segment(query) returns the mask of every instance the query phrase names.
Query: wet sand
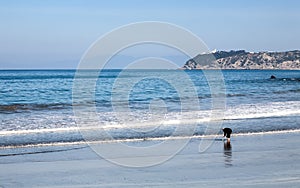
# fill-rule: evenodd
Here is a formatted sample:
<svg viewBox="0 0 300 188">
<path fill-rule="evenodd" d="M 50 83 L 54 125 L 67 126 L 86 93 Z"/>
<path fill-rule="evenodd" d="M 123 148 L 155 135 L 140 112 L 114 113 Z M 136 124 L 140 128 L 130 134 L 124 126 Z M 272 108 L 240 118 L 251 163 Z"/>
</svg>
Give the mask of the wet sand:
<svg viewBox="0 0 300 188">
<path fill-rule="evenodd" d="M 300 132 L 293 133 L 281 133 L 250 135 L 233 135 L 230 145 L 220 139 L 216 139 L 208 150 L 202 153 L 198 152 L 200 138 L 193 138 L 184 149 L 171 159 L 161 164 L 150 167 L 138 168 L 132 168 L 120 166 L 109 162 L 99 156 L 86 145 L 73 146 L 67 150 L 61 150 L 54 152 L 4 156 L 0 157 L 0 187 L 93 187 L 201 187 L 298 187 L 300 183 Z M 131 160 L 141 160 L 140 156 L 136 156 Z M 147 156 L 143 156 L 142 160 L 147 160 Z M 159 153 L 151 155 L 159 157 Z"/>
</svg>

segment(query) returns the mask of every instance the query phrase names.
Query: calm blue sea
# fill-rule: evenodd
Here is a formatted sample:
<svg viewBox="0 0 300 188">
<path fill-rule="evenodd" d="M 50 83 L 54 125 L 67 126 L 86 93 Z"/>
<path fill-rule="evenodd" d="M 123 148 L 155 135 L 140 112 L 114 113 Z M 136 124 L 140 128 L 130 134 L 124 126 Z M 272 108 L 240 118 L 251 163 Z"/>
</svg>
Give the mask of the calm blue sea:
<svg viewBox="0 0 300 188">
<path fill-rule="evenodd" d="M 205 135 L 205 123 L 213 106 L 213 98 L 225 98 L 224 114 L 222 118 L 222 127 L 231 127 L 235 134 L 278 131 L 283 130 L 295 130 L 300 129 L 300 71 L 280 70 L 226 70 L 222 71 L 225 83 L 221 90 L 225 92 L 212 95 L 211 87 L 219 87 L 209 82 L 201 70 L 183 71 L 188 77 L 181 77 L 182 71 L 178 70 L 133 70 L 122 74 L 121 70 L 105 70 L 101 72 L 97 80 L 93 100 L 84 97 L 74 103 L 73 89 L 75 70 L 1 70 L 0 75 L 0 147 L 31 144 L 75 142 L 84 140 L 77 128 L 76 115 L 73 110 L 73 105 L 82 105 L 83 109 L 91 104 L 95 105 L 100 125 L 106 125 L 106 130 L 116 139 L 125 139 L 167 137 L 171 135 L 175 128 L 170 125 L 159 124 L 151 112 L 153 109 L 161 112 L 159 118 L 164 118 L 170 122 L 178 119 L 178 114 L 186 116 L 189 121 L 198 123 L 193 135 Z M 136 127 L 132 128 L 130 118 L 122 122 L 113 112 L 125 109 L 124 113 L 133 112 L 131 117 Z M 88 71 L 80 78 L 87 84 L 93 84 L 91 75 L 94 75 L 93 71 Z M 196 94 L 192 94 L 186 83 L 187 78 L 193 83 Z M 126 80 L 140 80 L 132 85 L 126 85 Z M 200 110 L 187 110 L 186 107 L 193 107 L 198 106 Z M 121 79 L 122 86 L 114 84 Z M 144 122 L 148 122 L 147 128 L 143 129 Z M 270 79 L 270 75 L 275 75 L 277 79 Z M 178 87 L 182 89 L 182 93 L 178 92 Z M 127 96 L 121 93 L 127 90 Z M 175 85 L 167 81 L 169 78 Z M 183 130 L 180 136 L 185 136 Z M 151 116 L 150 124 L 147 120 Z M 186 126 L 184 122 L 179 126 Z"/>
</svg>

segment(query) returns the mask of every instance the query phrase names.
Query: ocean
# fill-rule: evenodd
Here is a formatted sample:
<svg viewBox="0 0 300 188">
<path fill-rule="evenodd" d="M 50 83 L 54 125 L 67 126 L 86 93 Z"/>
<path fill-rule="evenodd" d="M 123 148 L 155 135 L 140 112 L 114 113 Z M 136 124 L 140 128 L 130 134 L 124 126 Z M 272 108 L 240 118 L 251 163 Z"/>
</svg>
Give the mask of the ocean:
<svg viewBox="0 0 300 188">
<path fill-rule="evenodd" d="M 124 72 L 120 70 L 102 70 L 96 80 L 92 98 L 84 96 L 80 97 L 74 95 L 74 81 L 76 70 L 0 70 L 0 145 L 2 149 L 15 147 L 79 143 L 85 141 L 81 133 L 82 125 L 78 125 L 78 114 L 75 113 L 74 108 L 79 106 L 82 111 L 92 106 L 97 116 L 97 121 L 92 123 L 95 129 L 99 127 L 115 140 L 146 139 L 164 139 L 169 137 L 190 136 L 190 124 L 196 125 L 191 136 L 205 136 L 210 134 L 206 131 L 210 121 L 217 121 L 221 132 L 221 127 L 229 127 L 233 129 L 233 140 L 235 134 L 249 134 L 296 131 L 300 130 L 300 71 L 294 70 L 221 70 L 224 85 L 220 88 L 221 93 L 212 93 L 214 87 L 218 87 L 214 81 L 209 81 L 204 72 L 200 70 L 132 70 Z M 221 98 L 225 102 L 221 106 L 223 115 L 215 120 L 211 115 L 211 111 L 215 108 L 213 101 Z M 88 84 L 93 85 L 93 79 L 91 75 L 95 75 L 95 71 L 87 71 L 78 78 Z M 108 139 L 105 135 L 94 135 L 97 140 L 104 141 Z M 176 127 L 180 127 L 181 131 L 175 132 Z M 275 75 L 277 79 L 270 79 L 271 75 Z M 135 81 L 132 85 L 126 83 L 130 81 Z M 192 82 L 193 88 L 188 87 Z M 215 74 L 212 69 L 210 74 Z"/>
</svg>

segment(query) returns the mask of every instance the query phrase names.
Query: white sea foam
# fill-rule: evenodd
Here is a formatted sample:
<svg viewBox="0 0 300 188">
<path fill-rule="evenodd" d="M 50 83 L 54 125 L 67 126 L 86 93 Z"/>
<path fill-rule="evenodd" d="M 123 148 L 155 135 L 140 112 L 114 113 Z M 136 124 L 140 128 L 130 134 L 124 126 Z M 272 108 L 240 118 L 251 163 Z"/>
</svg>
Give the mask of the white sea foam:
<svg viewBox="0 0 300 188">
<path fill-rule="evenodd" d="M 290 116 L 300 116 L 300 101 L 290 101 L 288 102 L 277 102 L 262 104 L 254 104 L 240 105 L 232 107 L 228 107 L 223 113 L 217 112 L 222 116 L 214 117 L 212 116 L 212 112 L 208 110 L 188 112 L 168 112 L 160 119 L 146 119 L 154 114 L 142 112 L 144 113 L 134 112 L 132 113 L 130 118 L 125 120 L 121 119 L 129 114 L 120 115 L 118 112 L 119 117 L 118 118 L 114 112 L 101 112 L 97 118 L 101 121 L 100 122 L 86 123 L 86 126 L 82 127 L 76 127 L 73 125 L 72 127 L 52 128 L 5 131 L 0 131 L 0 135 L 11 135 L 26 134 L 47 133 L 76 132 L 81 131 L 102 129 L 103 130 L 110 130 L 133 129 L 139 131 L 147 130 L 152 127 L 169 128 L 175 128 L 179 125 L 184 125 L 187 127 L 197 124 L 203 124 L 215 121 L 239 120 L 261 118 L 281 117 Z"/>
<path fill-rule="evenodd" d="M 291 130 L 284 130 L 270 131 L 256 132 L 240 133 L 234 134 L 234 136 L 249 136 L 262 135 L 277 134 L 281 134 L 296 133 L 300 133 L 300 129 L 295 129 Z"/>
<path fill-rule="evenodd" d="M 27 134 L 42 133 L 59 132 L 76 131 L 78 131 L 78 127 L 70 127 L 66 128 L 55 128 L 41 129 L 25 130 L 20 130 L 4 131 L 0 131 L 0 135 L 8 135 L 23 134 Z"/>
</svg>

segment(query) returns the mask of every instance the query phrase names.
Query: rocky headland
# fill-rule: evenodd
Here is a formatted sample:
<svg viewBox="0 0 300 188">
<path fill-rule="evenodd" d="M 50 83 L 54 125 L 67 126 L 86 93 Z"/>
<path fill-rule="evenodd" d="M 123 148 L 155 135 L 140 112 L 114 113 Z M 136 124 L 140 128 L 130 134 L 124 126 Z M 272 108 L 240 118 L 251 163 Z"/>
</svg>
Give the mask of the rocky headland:
<svg viewBox="0 0 300 188">
<path fill-rule="evenodd" d="M 300 50 L 289 51 L 283 52 L 247 52 L 244 50 L 232 51 L 218 51 L 213 53 L 205 54 L 200 54 L 193 58 L 187 61 L 183 67 L 183 69 L 243 69 L 279 69 L 296 70 L 300 70 Z"/>
</svg>

